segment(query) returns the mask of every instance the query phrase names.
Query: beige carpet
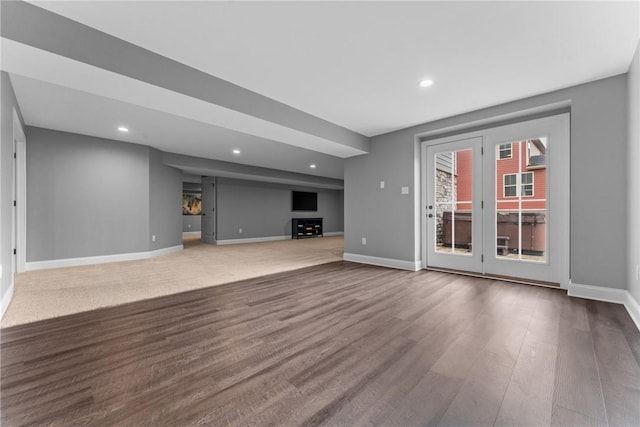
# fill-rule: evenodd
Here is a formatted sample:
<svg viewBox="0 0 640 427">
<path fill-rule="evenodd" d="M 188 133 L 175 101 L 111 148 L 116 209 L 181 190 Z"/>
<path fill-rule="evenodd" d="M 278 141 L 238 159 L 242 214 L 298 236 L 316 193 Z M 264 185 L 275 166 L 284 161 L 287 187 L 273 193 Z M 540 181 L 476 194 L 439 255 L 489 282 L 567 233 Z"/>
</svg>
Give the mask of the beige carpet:
<svg viewBox="0 0 640 427">
<path fill-rule="evenodd" d="M 205 287 L 218 285 L 244 279 L 340 260 L 343 254 L 343 236 L 218 246 L 201 244 L 197 238 L 192 237 L 185 241 L 185 250 L 180 252 L 145 260 L 26 272 L 16 276 L 14 297 L 2 320 L 1 326 L 6 327 L 69 314 Z"/>
</svg>

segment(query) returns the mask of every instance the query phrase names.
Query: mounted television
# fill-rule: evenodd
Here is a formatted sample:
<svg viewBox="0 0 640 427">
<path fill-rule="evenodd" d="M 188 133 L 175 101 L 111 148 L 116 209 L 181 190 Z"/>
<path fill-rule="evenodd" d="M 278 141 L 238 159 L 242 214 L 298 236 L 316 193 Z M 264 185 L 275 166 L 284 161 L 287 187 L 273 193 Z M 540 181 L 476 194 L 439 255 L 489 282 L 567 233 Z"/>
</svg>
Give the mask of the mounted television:
<svg viewBox="0 0 640 427">
<path fill-rule="evenodd" d="M 317 193 L 313 192 L 306 192 L 292 191 L 292 211 L 317 211 Z"/>
</svg>

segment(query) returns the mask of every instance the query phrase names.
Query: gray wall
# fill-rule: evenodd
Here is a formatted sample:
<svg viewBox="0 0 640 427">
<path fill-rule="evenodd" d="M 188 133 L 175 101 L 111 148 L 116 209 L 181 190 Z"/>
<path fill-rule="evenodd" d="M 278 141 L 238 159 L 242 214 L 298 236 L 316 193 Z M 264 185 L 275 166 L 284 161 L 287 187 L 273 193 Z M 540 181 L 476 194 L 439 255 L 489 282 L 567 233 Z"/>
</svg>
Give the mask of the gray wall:
<svg viewBox="0 0 640 427">
<path fill-rule="evenodd" d="M 420 151 L 415 139 L 416 134 L 432 131 L 569 100 L 571 105 L 571 278 L 576 283 L 626 289 L 626 257 L 621 248 L 627 240 L 625 227 L 614 225 L 626 224 L 627 82 L 626 74 L 421 125 L 372 138 L 369 154 L 345 160 L 345 252 L 408 261 L 420 261 L 419 191 Z M 400 195 L 400 186 L 410 186 L 410 195 Z M 380 180 L 386 181 L 386 189 L 379 189 Z M 367 237 L 367 246 L 361 245 L 361 237 Z"/>
<path fill-rule="evenodd" d="M 27 127 L 27 262 L 141 252 L 181 245 L 185 219 L 181 214 L 182 172 L 164 164 L 164 153 L 149 147 L 87 136 L 32 127 Z M 326 232 L 343 231 L 343 191 L 315 189 L 319 194 L 319 211 L 315 213 L 291 213 L 291 189 L 310 190 L 304 187 L 240 180 L 228 178 L 221 180 L 218 188 L 219 224 L 218 236 L 219 240 L 290 235 L 291 216 L 324 217 Z M 197 228 L 185 228 L 190 231 L 200 230 L 200 217 L 190 217 L 198 220 Z"/>
<path fill-rule="evenodd" d="M 413 163 L 414 159 L 413 134 L 399 132 L 396 136 L 372 138 L 369 154 L 361 156 L 345 159 L 345 212 L 344 216 L 345 236 L 345 253 L 357 254 L 402 260 L 417 260 L 414 247 L 416 229 L 413 223 L 415 217 L 413 200 L 415 192 Z M 410 195 L 401 195 L 401 186 L 410 186 Z M 367 245 L 363 246 L 360 241 L 362 237 L 367 237 Z M 380 189 L 380 181 L 385 181 L 385 189 Z"/>
<path fill-rule="evenodd" d="M 3 270 L 0 286 L 0 294 L 3 300 L 12 282 L 11 272 L 12 250 L 11 244 L 12 236 L 12 190 L 14 183 L 12 159 L 13 159 L 13 109 L 15 108 L 22 124 L 24 122 L 8 75 L 5 71 L 0 73 L 0 158 L 0 260 Z"/>
<path fill-rule="evenodd" d="M 182 245 L 181 219 L 182 215 L 182 172 L 176 169 L 163 164 L 163 153 L 150 147 L 149 166 L 149 213 L 150 217 L 149 234 L 156 237 L 156 241 L 149 240 L 149 250 L 155 250 Z"/>
<path fill-rule="evenodd" d="M 182 232 L 201 232 L 201 215 L 182 215 Z"/>
<path fill-rule="evenodd" d="M 184 174 L 182 180 L 183 178 L 182 186 L 183 192 L 188 193 L 195 193 L 197 194 L 202 192 L 202 185 L 201 181 L 197 182 L 198 183 L 193 182 L 189 182 L 185 181 L 185 177 Z M 199 177 L 197 178 L 200 180 L 203 178 Z"/>
<path fill-rule="evenodd" d="M 27 262 L 93 256 L 140 252 L 149 251 L 149 147 L 86 136 L 31 127 L 27 128 Z"/>
<path fill-rule="evenodd" d="M 640 303 L 640 282 L 636 276 L 640 263 L 640 144 L 640 43 L 639 43 L 628 74 L 628 155 L 627 159 L 628 173 L 628 243 L 627 247 L 628 261 L 628 272 L 627 277 L 628 289 L 636 301 Z"/>
<path fill-rule="evenodd" d="M 324 232 L 343 232 L 343 192 L 339 190 L 329 190 L 308 188 L 227 178 L 217 178 L 217 239 L 221 240 L 281 236 L 291 236 L 291 217 L 307 218 L 323 217 Z M 291 190 L 310 191 L 318 192 L 318 212 L 291 212 L 291 194 Z M 239 233 L 241 227 L 243 232 Z"/>
</svg>

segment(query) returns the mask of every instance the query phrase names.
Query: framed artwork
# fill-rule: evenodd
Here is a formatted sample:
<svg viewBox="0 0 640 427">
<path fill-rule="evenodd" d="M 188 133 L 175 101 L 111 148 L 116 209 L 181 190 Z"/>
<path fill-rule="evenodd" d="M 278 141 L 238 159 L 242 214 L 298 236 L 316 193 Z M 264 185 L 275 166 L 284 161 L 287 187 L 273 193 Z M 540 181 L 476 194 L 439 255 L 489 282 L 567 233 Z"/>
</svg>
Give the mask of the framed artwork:
<svg viewBox="0 0 640 427">
<path fill-rule="evenodd" d="M 202 209 L 202 196 L 199 194 L 191 194 L 183 193 L 183 202 L 182 207 L 183 215 L 201 215 Z"/>
</svg>

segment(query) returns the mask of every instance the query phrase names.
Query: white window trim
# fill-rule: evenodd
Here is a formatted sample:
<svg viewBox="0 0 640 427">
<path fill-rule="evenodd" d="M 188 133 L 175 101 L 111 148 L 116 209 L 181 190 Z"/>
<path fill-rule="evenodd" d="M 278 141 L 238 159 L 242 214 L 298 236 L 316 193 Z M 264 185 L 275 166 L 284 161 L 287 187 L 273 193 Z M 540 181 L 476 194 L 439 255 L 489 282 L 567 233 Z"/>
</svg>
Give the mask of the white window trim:
<svg viewBox="0 0 640 427">
<path fill-rule="evenodd" d="M 514 173 L 503 174 L 503 199 L 515 199 L 519 197 L 526 198 L 535 198 L 535 174 L 531 171 L 526 171 L 528 172 Z M 506 196 L 506 189 L 507 185 L 505 184 L 506 180 L 506 176 L 510 176 L 512 175 L 516 176 L 516 185 L 515 183 L 516 191 L 516 196 Z M 525 174 L 531 174 L 531 184 L 523 184 L 532 186 L 532 195 L 522 195 L 522 185 L 523 187 L 521 176 Z M 513 187 L 513 185 L 509 185 L 508 187 Z"/>
<path fill-rule="evenodd" d="M 532 194 L 530 195 L 521 195 L 522 197 L 531 198 L 535 197 L 535 174 L 531 171 L 527 171 L 529 172 L 521 172 L 521 176 L 525 174 L 531 174 L 531 184 L 524 184 L 527 185 L 531 185 L 532 190 Z M 522 181 L 520 176 L 520 184 L 521 192 L 522 194 L 522 185 L 523 187 Z"/>
<path fill-rule="evenodd" d="M 517 173 L 511 173 L 507 174 L 503 174 L 503 186 L 502 184 L 503 190 L 503 198 L 508 199 L 517 198 L 518 196 L 518 181 L 519 181 Z M 510 176 L 512 175 L 516 177 L 515 189 L 516 187 L 516 195 L 514 196 L 507 196 L 506 193 L 506 186 L 507 188 L 506 181 L 506 176 Z M 509 187 L 513 187 L 515 185 L 509 185 Z"/>
<path fill-rule="evenodd" d="M 511 143 L 507 143 L 509 144 L 499 144 L 498 147 L 498 160 L 503 160 L 512 159 L 513 157 L 513 144 Z M 509 156 L 507 157 L 502 158 L 501 155 L 502 150 L 503 152 L 502 146 L 506 146 L 504 145 L 509 145 Z M 506 151 L 506 150 L 507 149 L 503 150 Z"/>
</svg>

